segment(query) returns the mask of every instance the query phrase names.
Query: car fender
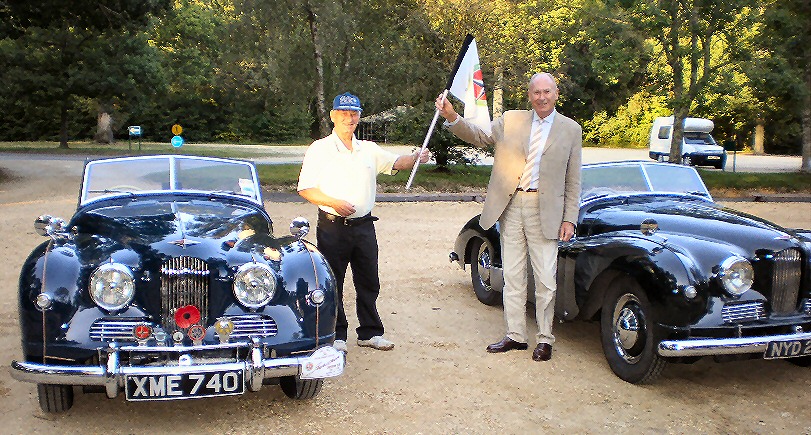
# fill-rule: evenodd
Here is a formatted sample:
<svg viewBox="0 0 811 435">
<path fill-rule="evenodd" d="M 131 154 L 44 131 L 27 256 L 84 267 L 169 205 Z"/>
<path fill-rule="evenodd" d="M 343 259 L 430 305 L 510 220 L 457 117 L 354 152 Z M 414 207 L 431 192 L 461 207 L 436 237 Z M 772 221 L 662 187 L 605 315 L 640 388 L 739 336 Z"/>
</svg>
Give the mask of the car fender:
<svg viewBox="0 0 811 435">
<path fill-rule="evenodd" d="M 684 295 L 685 288 L 696 285 L 696 278 L 689 258 L 668 248 L 659 240 L 628 235 L 624 236 L 613 234 L 608 237 L 595 237 L 585 241 L 578 241 L 563 249 L 561 258 L 574 258 L 576 272 L 571 283 L 560 288 L 558 297 L 570 297 L 570 292 L 574 292 L 574 296 L 580 309 L 579 317 L 589 319 L 596 315 L 602 306 L 606 292 L 617 277 L 623 275 L 629 276 L 638 282 L 648 297 L 661 323 L 668 325 L 681 326 L 689 324 L 700 316 L 706 303 L 706 291 L 691 299 Z"/>
<path fill-rule="evenodd" d="M 19 280 L 19 304 L 21 336 L 24 343 L 53 341 L 64 337 L 66 330 L 64 326 L 77 310 L 77 300 L 81 298 L 82 264 L 71 243 L 54 245 L 52 241 L 47 241 L 35 248 L 23 264 Z M 53 304 L 43 312 L 36 305 L 36 300 L 40 293 L 48 294 Z"/>
</svg>

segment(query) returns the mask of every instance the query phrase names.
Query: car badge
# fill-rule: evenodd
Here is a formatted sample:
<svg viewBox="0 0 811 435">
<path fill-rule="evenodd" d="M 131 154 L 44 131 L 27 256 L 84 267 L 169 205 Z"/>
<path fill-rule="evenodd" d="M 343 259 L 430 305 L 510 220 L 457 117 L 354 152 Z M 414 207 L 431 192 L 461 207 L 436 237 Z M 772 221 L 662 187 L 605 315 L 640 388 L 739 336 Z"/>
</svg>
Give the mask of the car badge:
<svg viewBox="0 0 811 435">
<path fill-rule="evenodd" d="M 205 329 L 199 324 L 195 324 L 188 328 L 187 334 L 192 341 L 194 345 L 201 345 L 202 341 L 205 336 Z"/>
<path fill-rule="evenodd" d="M 225 317 L 220 317 L 215 323 L 215 329 L 218 335 L 219 339 L 222 344 L 228 343 L 230 335 L 234 329 L 234 323 L 229 319 Z"/>
<path fill-rule="evenodd" d="M 188 246 L 193 246 L 198 244 L 201 242 L 183 238 L 181 239 L 169 242 L 171 244 L 175 244 L 173 245 L 179 246 L 184 249 Z"/>
<path fill-rule="evenodd" d="M 161 346 L 166 345 L 167 335 L 167 333 L 161 328 L 159 327 L 154 329 L 154 336 L 158 345 Z"/>
<path fill-rule="evenodd" d="M 139 346 L 145 346 L 150 337 L 152 336 L 153 330 L 151 326 L 145 323 L 134 325 L 133 330 L 133 335 L 138 343 Z"/>
<path fill-rule="evenodd" d="M 175 343 L 175 345 L 181 345 L 183 340 L 184 336 L 183 332 L 178 330 L 179 331 L 175 331 L 172 335 L 172 338 Z"/>
</svg>

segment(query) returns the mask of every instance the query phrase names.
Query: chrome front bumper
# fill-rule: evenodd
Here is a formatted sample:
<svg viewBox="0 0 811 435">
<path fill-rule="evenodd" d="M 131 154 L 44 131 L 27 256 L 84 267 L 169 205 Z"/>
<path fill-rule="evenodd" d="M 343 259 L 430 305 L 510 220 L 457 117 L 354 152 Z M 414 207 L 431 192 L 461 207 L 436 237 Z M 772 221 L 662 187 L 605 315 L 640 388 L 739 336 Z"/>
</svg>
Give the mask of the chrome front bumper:
<svg viewBox="0 0 811 435">
<path fill-rule="evenodd" d="M 345 355 L 330 346 L 324 346 L 306 355 L 264 359 L 264 348 L 257 339 L 251 343 L 230 343 L 215 345 L 183 346 L 166 347 L 158 346 L 121 346 L 115 343 L 103 350 L 107 352 L 106 364 L 93 366 L 71 366 L 12 361 L 11 368 L 11 376 L 16 380 L 41 384 L 82 385 L 104 387 L 109 398 L 115 398 L 124 387 L 126 376 L 179 375 L 213 371 L 243 371 L 245 384 L 248 390 L 257 392 L 261 389 L 263 379 L 290 376 L 299 376 L 304 379 L 321 378 L 337 376 L 342 373 L 345 365 Z M 123 352 L 139 353 L 144 352 L 165 352 L 179 355 L 177 365 L 143 366 L 121 365 L 119 356 Z M 236 349 L 249 348 L 249 358 L 242 361 L 208 363 L 196 363 L 191 353 L 209 350 Z"/>
<path fill-rule="evenodd" d="M 726 355 L 765 353 L 769 342 L 811 339 L 811 332 L 799 332 L 789 334 L 749 337 L 731 338 L 703 339 L 670 340 L 662 341 L 658 347 L 658 355 L 665 357 L 680 357 Z"/>
</svg>

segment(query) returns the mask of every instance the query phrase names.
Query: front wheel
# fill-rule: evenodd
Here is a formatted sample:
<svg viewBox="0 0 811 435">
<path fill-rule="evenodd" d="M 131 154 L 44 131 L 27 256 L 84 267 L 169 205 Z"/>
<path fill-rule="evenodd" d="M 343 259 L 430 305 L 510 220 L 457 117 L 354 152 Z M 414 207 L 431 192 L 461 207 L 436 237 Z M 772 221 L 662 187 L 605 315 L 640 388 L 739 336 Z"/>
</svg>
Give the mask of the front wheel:
<svg viewBox="0 0 811 435">
<path fill-rule="evenodd" d="M 689 156 L 684 156 L 682 161 L 684 166 L 692 166 L 692 158 Z"/>
<path fill-rule="evenodd" d="M 287 397 L 299 400 L 305 400 L 313 398 L 321 391 L 323 385 L 324 379 L 302 379 L 297 376 L 289 376 L 280 378 L 280 384 L 281 388 Z"/>
<path fill-rule="evenodd" d="M 601 338 L 604 354 L 611 369 L 621 379 L 634 384 L 651 382 L 658 378 L 668 363 L 657 354 L 656 347 L 659 342 L 654 331 L 656 324 L 651 306 L 646 296 L 634 279 L 624 276 L 614 280 L 603 302 L 601 313 Z"/>
<path fill-rule="evenodd" d="M 811 366 L 811 356 L 804 356 L 802 357 L 788 358 L 788 362 L 794 365 L 801 367 L 807 367 Z"/>
<path fill-rule="evenodd" d="M 493 306 L 497 306 L 502 304 L 502 293 L 494 289 L 492 284 L 493 262 L 493 249 L 488 241 L 478 238 L 472 239 L 471 252 L 476 256 L 471 259 L 471 277 L 473 288 L 478 300 L 486 305 Z"/>
<path fill-rule="evenodd" d="M 73 405 L 74 397 L 73 390 L 73 386 L 69 385 L 37 384 L 37 388 L 39 404 L 42 410 L 47 413 L 62 413 L 68 411 Z"/>
</svg>

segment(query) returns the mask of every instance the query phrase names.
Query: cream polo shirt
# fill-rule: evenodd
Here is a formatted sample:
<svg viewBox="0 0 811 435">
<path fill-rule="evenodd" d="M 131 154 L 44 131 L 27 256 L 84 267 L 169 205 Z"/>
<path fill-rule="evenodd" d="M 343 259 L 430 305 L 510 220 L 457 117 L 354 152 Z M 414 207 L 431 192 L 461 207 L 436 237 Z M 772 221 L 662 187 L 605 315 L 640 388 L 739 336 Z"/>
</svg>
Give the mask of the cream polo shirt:
<svg viewBox="0 0 811 435">
<path fill-rule="evenodd" d="M 376 179 L 378 174 L 394 175 L 393 166 L 399 155 L 384 150 L 374 142 L 355 139 L 353 134 L 353 151 L 347 149 L 334 131 L 331 135 L 313 142 L 305 153 L 297 189 L 300 191 L 311 188 L 318 188 L 325 194 L 348 202 L 355 207 L 355 213 L 346 217 L 351 218 L 361 217 L 370 213 L 374 205 L 377 186 Z M 334 209 L 320 204 L 319 208 L 328 213 L 339 215 Z"/>
</svg>

